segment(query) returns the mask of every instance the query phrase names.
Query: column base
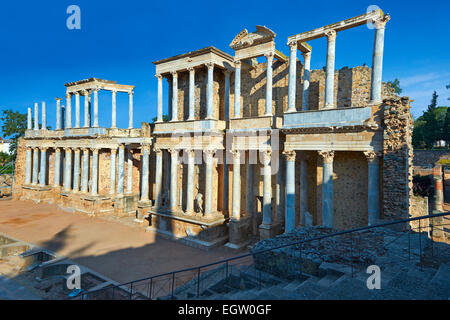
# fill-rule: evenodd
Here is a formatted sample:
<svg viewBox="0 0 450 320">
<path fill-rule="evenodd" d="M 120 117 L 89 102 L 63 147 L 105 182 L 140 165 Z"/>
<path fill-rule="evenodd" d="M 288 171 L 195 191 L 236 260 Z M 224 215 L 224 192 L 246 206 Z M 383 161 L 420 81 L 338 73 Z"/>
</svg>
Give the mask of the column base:
<svg viewBox="0 0 450 320">
<path fill-rule="evenodd" d="M 284 112 L 287 113 L 291 113 L 296 112 L 298 111 L 294 108 L 290 109 L 289 108 Z"/>
<path fill-rule="evenodd" d="M 370 100 L 368 104 L 369 106 L 378 105 L 382 104 L 384 102 L 381 100 Z"/>
<path fill-rule="evenodd" d="M 336 105 L 334 104 L 326 104 L 323 109 L 336 109 Z"/>
<path fill-rule="evenodd" d="M 241 249 L 245 247 L 248 243 L 248 237 L 250 233 L 250 217 L 244 217 L 239 220 L 231 219 L 228 224 L 229 237 L 229 241 L 226 246 L 233 249 Z"/>
<path fill-rule="evenodd" d="M 275 224 L 269 225 L 261 224 L 259 227 L 260 240 L 268 238 L 271 238 L 279 234 L 281 234 L 281 225 L 279 224 Z"/>
<path fill-rule="evenodd" d="M 136 217 L 134 220 L 134 222 L 139 223 L 144 223 L 146 218 L 148 217 L 148 215 L 147 211 L 151 209 L 152 207 L 152 201 L 150 200 L 143 200 L 145 201 L 140 200 L 139 202 L 138 200 Z"/>
</svg>

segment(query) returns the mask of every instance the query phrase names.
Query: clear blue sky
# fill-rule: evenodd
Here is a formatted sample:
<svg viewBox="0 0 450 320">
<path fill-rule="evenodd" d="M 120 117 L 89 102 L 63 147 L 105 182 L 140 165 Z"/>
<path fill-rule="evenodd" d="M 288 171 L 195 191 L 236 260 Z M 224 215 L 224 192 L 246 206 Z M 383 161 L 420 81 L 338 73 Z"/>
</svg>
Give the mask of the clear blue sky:
<svg viewBox="0 0 450 320">
<path fill-rule="evenodd" d="M 448 16 L 450 12 L 450 1 L 297 1 L 133 1 L 10 1 L 2 2 L 0 13 L 0 37 L 2 45 L 0 52 L 0 110 L 11 108 L 23 112 L 35 102 L 47 101 L 48 122 L 53 128 L 55 124 L 55 96 L 63 97 L 65 93 L 64 83 L 90 77 L 96 77 L 135 85 L 135 126 L 139 127 L 141 121 L 150 121 L 156 114 L 156 95 L 157 83 L 153 61 L 212 45 L 231 54 L 229 43 L 238 32 L 245 28 L 252 32 L 257 24 L 265 25 L 277 33 L 276 42 L 279 50 L 287 54 L 286 37 L 363 13 L 373 3 L 392 16 L 386 27 L 383 81 L 400 78 L 403 94 L 415 100 L 412 110 L 415 117 L 421 114 L 429 103 L 433 89 L 439 93 L 439 105 L 449 105 L 450 90 L 445 90 L 445 84 L 450 84 L 450 46 L 448 26 Z M 336 49 L 336 68 L 366 64 L 371 65 L 374 31 L 362 26 L 357 28 L 338 33 Z M 325 64 L 326 44 L 325 39 L 317 39 L 310 43 L 313 47 L 312 68 L 322 68 Z M 70 30 L 66 28 L 67 6 L 75 4 L 81 8 L 81 30 Z M 100 125 L 110 125 L 111 98 L 109 93 L 99 95 L 99 103 L 101 119 Z M 118 127 L 126 127 L 128 122 L 127 108 L 128 96 L 122 93 L 118 98 Z"/>
</svg>

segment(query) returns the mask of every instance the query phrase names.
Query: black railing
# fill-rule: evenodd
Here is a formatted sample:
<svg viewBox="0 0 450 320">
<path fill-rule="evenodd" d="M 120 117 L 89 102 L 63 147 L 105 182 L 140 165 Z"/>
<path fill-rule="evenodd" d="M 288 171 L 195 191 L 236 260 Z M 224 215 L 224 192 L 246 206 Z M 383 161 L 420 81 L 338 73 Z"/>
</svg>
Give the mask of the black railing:
<svg viewBox="0 0 450 320">
<path fill-rule="evenodd" d="M 303 279 L 304 273 L 309 274 L 317 271 L 318 262 L 329 260 L 335 261 L 350 268 L 352 278 L 357 271 L 383 256 L 387 261 L 380 260 L 376 262 L 383 265 L 415 261 L 421 268 L 425 264 L 432 264 L 437 256 L 447 250 L 450 245 L 439 245 L 435 244 L 436 232 L 444 235 L 447 224 L 436 220 L 450 215 L 450 212 L 436 214 L 393 221 L 380 224 L 321 235 L 272 247 L 203 265 L 165 273 L 116 285 L 112 285 L 99 289 L 80 293 L 75 299 L 173 299 L 207 298 L 211 293 L 210 288 L 214 288 L 213 292 L 227 292 L 232 288 L 244 290 L 276 284 L 280 279 L 272 275 L 281 274 L 290 279 Z M 284 263 L 267 263 L 268 260 L 273 259 L 274 255 L 285 257 Z M 403 231 L 388 233 L 384 227 L 396 227 Z M 292 249 L 290 258 L 286 258 L 285 249 Z M 334 247 L 335 242 L 342 245 Z M 384 257 L 388 251 L 391 256 Z M 427 238 L 422 238 L 425 231 Z"/>
</svg>

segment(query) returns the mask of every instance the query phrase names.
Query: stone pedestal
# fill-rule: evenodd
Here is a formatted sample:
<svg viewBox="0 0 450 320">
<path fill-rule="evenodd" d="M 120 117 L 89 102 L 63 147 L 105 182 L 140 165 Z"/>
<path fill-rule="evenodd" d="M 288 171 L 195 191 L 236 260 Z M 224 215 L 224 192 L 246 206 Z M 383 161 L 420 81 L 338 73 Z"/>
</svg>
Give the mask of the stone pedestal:
<svg viewBox="0 0 450 320">
<path fill-rule="evenodd" d="M 148 200 L 146 201 L 138 201 L 137 208 L 136 218 L 134 221 L 138 223 L 144 223 L 146 218 L 148 217 L 148 212 L 152 207 L 152 201 Z"/>
<path fill-rule="evenodd" d="M 248 237 L 251 232 L 251 221 L 250 217 L 243 217 L 239 220 L 231 219 L 228 224 L 229 234 L 229 241 L 226 245 L 227 247 L 238 250 L 244 248 L 248 243 Z"/>
<path fill-rule="evenodd" d="M 32 200 L 38 203 L 43 202 L 50 203 L 54 203 L 54 195 L 53 190 L 51 186 L 25 185 L 21 188 L 23 189 L 21 200 Z"/>
<path fill-rule="evenodd" d="M 259 226 L 259 230 L 260 240 L 262 240 L 267 238 L 271 238 L 281 233 L 282 231 L 281 225 L 280 224 L 276 224 L 268 225 L 262 224 Z"/>
<path fill-rule="evenodd" d="M 118 216 L 134 216 L 136 215 L 137 207 L 137 203 L 139 198 L 139 194 L 122 194 L 124 195 L 119 195 L 113 200 L 114 204 L 114 214 Z"/>
<path fill-rule="evenodd" d="M 107 196 L 97 195 L 81 195 L 77 196 L 76 194 L 72 194 L 72 204 L 74 209 L 79 212 L 87 214 L 91 216 L 105 215 L 113 213 L 111 198 Z"/>
</svg>

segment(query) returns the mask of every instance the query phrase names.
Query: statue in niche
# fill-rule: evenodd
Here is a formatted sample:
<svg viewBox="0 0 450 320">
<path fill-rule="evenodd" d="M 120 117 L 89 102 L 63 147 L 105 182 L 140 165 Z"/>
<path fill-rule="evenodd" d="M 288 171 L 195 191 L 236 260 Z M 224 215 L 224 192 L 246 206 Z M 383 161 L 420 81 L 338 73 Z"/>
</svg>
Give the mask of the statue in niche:
<svg viewBox="0 0 450 320">
<path fill-rule="evenodd" d="M 195 198 L 195 202 L 196 206 L 195 211 L 197 213 L 203 213 L 203 195 L 199 192 L 199 188 L 197 184 L 196 188 L 197 190 L 197 194 Z"/>
</svg>

